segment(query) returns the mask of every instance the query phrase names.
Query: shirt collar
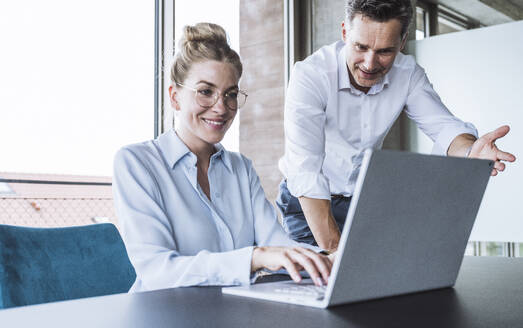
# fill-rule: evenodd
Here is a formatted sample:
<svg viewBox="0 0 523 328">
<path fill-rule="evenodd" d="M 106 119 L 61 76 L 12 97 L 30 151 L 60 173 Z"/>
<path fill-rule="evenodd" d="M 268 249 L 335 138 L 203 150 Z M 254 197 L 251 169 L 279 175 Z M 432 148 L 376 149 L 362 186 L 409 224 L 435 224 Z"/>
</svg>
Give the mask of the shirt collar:
<svg viewBox="0 0 523 328">
<path fill-rule="evenodd" d="M 189 149 L 182 141 L 175 132 L 174 129 L 170 129 L 170 130 L 164 133 L 157 138 L 158 144 L 160 149 L 168 163 L 171 168 L 172 168 L 187 154 L 191 153 Z M 193 159 L 196 160 L 196 157 Z"/>
<path fill-rule="evenodd" d="M 352 85 L 350 82 L 349 73 L 347 65 L 346 54 L 346 44 L 340 50 L 337 57 L 338 65 L 338 91 L 344 89 L 348 89 L 358 94 L 363 93 L 354 87 Z M 382 91 L 385 87 L 389 85 L 389 75 L 394 67 L 391 68 L 391 69 L 384 77 L 380 82 L 372 86 L 367 94 L 376 94 Z"/>
<path fill-rule="evenodd" d="M 192 161 L 191 165 L 196 165 L 196 157 L 183 142 L 178 136 L 173 129 L 171 129 L 164 133 L 157 138 L 159 147 L 171 168 L 174 168 L 177 163 L 188 154 L 191 157 Z M 228 170 L 232 173 L 232 167 L 230 155 L 220 143 L 214 145 L 217 150 L 218 151 L 211 156 L 211 160 L 214 158 L 220 158 Z"/>
<path fill-rule="evenodd" d="M 389 75 L 391 71 L 394 67 L 393 66 L 380 82 L 372 86 L 368 93 L 366 94 L 376 94 L 382 91 L 389 83 Z"/>
<path fill-rule="evenodd" d="M 224 164 L 224 165 L 229 171 L 231 173 L 233 172 L 232 167 L 230 156 L 229 152 L 225 150 L 225 148 L 219 143 L 218 143 L 214 145 L 217 150 L 217 152 L 211 156 L 211 161 L 213 157 L 214 158 L 221 158 L 221 159 Z"/>
<path fill-rule="evenodd" d="M 345 44 L 340 50 L 337 57 L 338 65 L 338 91 L 344 89 L 348 89 L 352 90 L 353 88 L 350 82 L 348 68 L 346 62 L 346 46 Z"/>
</svg>

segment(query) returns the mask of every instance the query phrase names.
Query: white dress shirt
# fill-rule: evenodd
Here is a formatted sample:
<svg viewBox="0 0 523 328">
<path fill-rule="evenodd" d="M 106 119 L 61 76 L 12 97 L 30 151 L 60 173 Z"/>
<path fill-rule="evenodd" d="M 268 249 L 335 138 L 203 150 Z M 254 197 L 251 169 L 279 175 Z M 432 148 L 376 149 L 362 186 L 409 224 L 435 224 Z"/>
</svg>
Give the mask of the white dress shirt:
<svg viewBox="0 0 523 328">
<path fill-rule="evenodd" d="M 444 155 L 453 139 L 460 134 L 467 133 L 477 136 L 477 131 L 472 124 L 463 122 L 451 114 L 432 87 L 423 69 L 417 64 L 412 56 L 398 54 L 391 69 L 378 84 L 372 86 L 367 94 L 358 90 L 351 85 L 346 61 L 345 44 L 341 40 L 333 44 L 323 47 L 301 62 L 295 64 L 289 83 L 286 96 L 284 121 L 285 137 L 285 153 L 279 162 L 279 168 L 286 178 L 289 191 L 296 197 L 303 196 L 320 199 L 330 199 L 331 194 L 352 195 L 360 166 L 364 149 L 369 148 L 380 149 L 389 130 L 404 108 L 408 117 L 414 120 L 419 128 L 435 142 L 433 150 L 434 154 Z"/>
<path fill-rule="evenodd" d="M 137 279 L 130 291 L 137 291 L 196 285 L 233 285 L 250 283 L 251 260 L 253 245 L 295 246 L 299 244 L 288 238 L 278 222 L 274 208 L 266 198 L 258 177 L 250 160 L 238 153 L 226 151 L 220 144 L 215 145 L 218 151 L 212 155 L 208 172 L 211 200 L 204 194 L 197 181 L 196 157 L 171 129 L 157 139 L 124 147 L 116 154 L 114 164 L 113 189 L 116 211 L 129 256 L 137 274 Z"/>
</svg>

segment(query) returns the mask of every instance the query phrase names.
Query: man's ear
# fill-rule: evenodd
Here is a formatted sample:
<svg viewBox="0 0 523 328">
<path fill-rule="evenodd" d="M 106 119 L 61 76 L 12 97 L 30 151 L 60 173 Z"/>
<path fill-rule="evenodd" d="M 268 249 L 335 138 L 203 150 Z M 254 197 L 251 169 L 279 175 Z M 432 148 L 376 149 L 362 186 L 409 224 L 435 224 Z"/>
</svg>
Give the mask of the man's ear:
<svg viewBox="0 0 523 328">
<path fill-rule="evenodd" d="M 341 36 L 343 41 L 346 42 L 347 36 L 347 32 L 345 24 L 345 21 L 342 21 L 341 26 Z"/>
<path fill-rule="evenodd" d="M 176 94 L 177 92 L 175 88 L 174 88 L 172 84 L 169 88 L 169 95 L 170 99 L 171 107 L 176 110 L 180 110 L 180 107 L 176 98 Z"/>
</svg>

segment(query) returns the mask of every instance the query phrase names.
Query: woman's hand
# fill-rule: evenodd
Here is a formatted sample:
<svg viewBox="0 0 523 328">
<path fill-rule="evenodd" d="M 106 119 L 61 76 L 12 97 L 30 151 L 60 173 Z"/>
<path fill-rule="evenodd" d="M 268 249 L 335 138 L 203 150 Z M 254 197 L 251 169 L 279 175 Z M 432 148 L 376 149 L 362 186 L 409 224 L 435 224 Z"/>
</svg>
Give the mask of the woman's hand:
<svg viewBox="0 0 523 328">
<path fill-rule="evenodd" d="M 251 265 L 251 272 L 264 268 L 274 271 L 285 268 L 295 282 L 300 282 L 302 278 L 299 273 L 300 270 L 306 270 L 316 285 L 321 286 L 327 284 L 332 266 L 331 260 L 326 256 L 302 247 L 255 247 L 253 251 Z"/>
</svg>

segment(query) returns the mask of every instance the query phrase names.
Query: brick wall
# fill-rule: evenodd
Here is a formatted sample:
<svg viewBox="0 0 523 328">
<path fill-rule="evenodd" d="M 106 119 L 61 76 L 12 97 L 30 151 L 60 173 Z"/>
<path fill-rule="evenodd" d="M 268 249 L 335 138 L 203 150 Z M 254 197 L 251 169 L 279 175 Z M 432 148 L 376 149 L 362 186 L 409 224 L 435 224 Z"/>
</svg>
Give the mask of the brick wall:
<svg viewBox="0 0 523 328">
<path fill-rule="evenodd" d="M 241 0 L 240 5 L 240 53 L 244 67 L 244 72 L 241 83 L 243 88 L 247 90 L 249 95 L 246 105 L 240 112 L 240 151 L 252 160 L 269 200 L 273 201 L 277 195 L 277 188 L 282 176 L 277 167 L 278 159 L 283 155 L 284 149 L 283 115 L 284 95 L 284 5 L 282 0 Z"/>
</svg>

